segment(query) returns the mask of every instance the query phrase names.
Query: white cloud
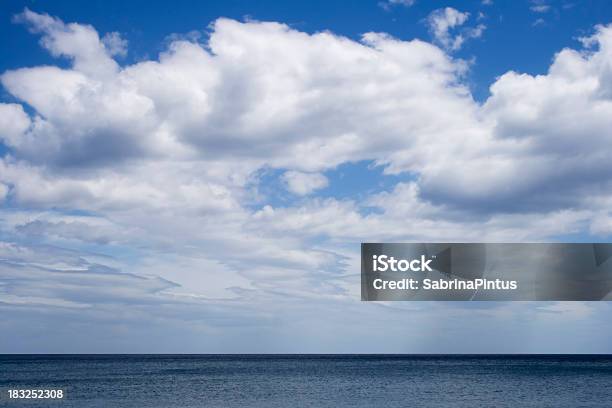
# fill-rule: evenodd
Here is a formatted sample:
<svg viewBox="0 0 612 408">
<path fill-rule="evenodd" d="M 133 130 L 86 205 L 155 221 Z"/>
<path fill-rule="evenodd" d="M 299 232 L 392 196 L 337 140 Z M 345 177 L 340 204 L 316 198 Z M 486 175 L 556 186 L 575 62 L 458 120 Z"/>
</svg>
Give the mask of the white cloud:
<svg viewBox="0 0 612 408">
<path fill-rule="evenodd" d="M 0 183 L 0 203 L 4 200 L 5 200 L 9 192 L 9 187 L 4 184 Z"/>
<path fill-rule="evenodd" d="M 3 88 L 20 103 L 0 104 L 0 138 L 10 151 L 0 162 L 0 195 L 12 205 L 0 211 L 0 231 L 7 242 L 32 241 L 30 249 L 18 245 L 21 258 L 30 257 L 44 244 L 59 250 L 40 252 L 42 259 L 22 261 L 20 269 L 61 286 L 65 291 L 21 282 L 17 291 L 0 285 L 14 304 L 98 305 L 93 288 L 99 283 L 117 305 L 135 296 L 144 314 L 156 314 L 142 304 L 168 304 L 173 313 L 190 316 L 203 297 L 214 318 L 246 323 L 235 309 L 250 308 L 258 322 L 276 314 L 282 301 L 295 296 L 351 308 L 356 288 L 357 243 L 368 240 L 466 240 L 535 241 L 585 231 L 609 235 L 612 167 L 609 161 L 612 123 L 611 27 L 600 26 L 579 50 L 564 49 L 556 55 L 547 73 L 535 76 L 508 71 L 491 85 L 491 97 L 482 104 L 475 101 L 463 79 L 469 65 L 434 45 L 419 40 L 401 41 L 382 33 L 366 33 L 359 42 L 327 32 L 310 35 L 277 23 L 245 22 L 221 19 L 213 23 L 206 45 L 177 39 L 156 59 L 120 66 L 112 57 L 124 52 L 126 44 L 113 34 L 101 37 L 93 27 L 63 21 L 27 10 L 18 19 L 42 36 L 42 45 L 56 56 L 70 58 L 69 67 L 38 66 L 7 71 L 0 76 Z M 395 184 L 389 191 L 364 191 L 358 199 L 316 198 L 316 191 L 331 182 L 322 174 L 342 164 L 369 161 L 389 174 L 410 173 L 414 181 Z M 436 28 L 442 46 L 456 50 L 467 37 L 481 36 L 484 27 L 466 27 L 467 13 L 444 11 Z M 305 198 L 274 207 L 258 188 L 260 169 L 278 169 L 288 189 Z M 96 272 L 84 278 L 86 296 L 79 298 L 76 281 L 56 271 L 91 270 L 93 264 L 113 269 L 109 275 Z M 311 313 L 293 304 L 283 304 L 288 322 Z M 90 246 L 114 254 L 113 259 L 91 261 Z M 122 294 L 113 294 L 111 285 L 131 287 Z M 70 248 L 70 256 L 56 248 Z"/>
<path fill-rule="evenodd" d="M 28 116 L 21 105 L 17 104 L 0 104 L 0 138 L 10 145 L 15 145 L 20 143 L 20 138 L 28 129 L 31 124 L 30 120 Z"/>
<path fill-rule="evenodd" d="M 279 24 L 218 20 L 213 27 L 207 49 L 196 43 L 175 40 L 157 61 L 146 61 L 119 68 L 112 75 L 102 77 L 76 61 L 84 52 L 73 44 L 99 44 L 99 36 L 90 26 L 66 25 L 55 18 L 27 11 L 23 17 L 43 36 L 47 47 L 76 57 L 72 68 L 38 67 L 8 71 L 0 77 L 6 90 L 36 110 L 30 118 L 18 104 L 0 104 L 0 121 L 6 124 L 2 137 L 14 156 L 3 159 L 2 183 L 11 186 L 17 204 L 86 208 L 93 211 L 133 208 L 247 213 L 242 204 L 249 200 L 248 186 L 257 170 L 265 166 L 284 169 L 289 187 L 302 195 L 324 184 L 321 172 L 350 161 L 373 160 L 389 173 L 408 172 L 418 174 L 419 200 L 475 211 L 556 211 L 583 206 L 585 191 L 596 192 L 601 179 L 610 170 L 605 155 L 610 113 L 606 48 L 612 30 L 602 26 L 589 41 L 599 44 L 600 50 L 565 50 L 557 55 L 548 74 L 536 77 L 508 72 L 491 86 L 492 96 L 482 105 L 475 102 L 461 81 L 467 64 L 422 41 L 399 41 L 383 34 L 367 33 L 360 43 L 326 33 L 306 35 Z M 439 29 L 463 24 L 468 14 L 451 12 L 451 21 Z M 583 159 L 575 160 L 568 151 L 580 151 Z M 95 54 L 103 60 L 113 60 L 106 52 Z"/>
<path fill-rule="evenodd" d="M 388 10 L 393 6 L 398 6 L 411 7 L 417 1 L 415 0 L 386 0 L 379 2 L 379 6 L 386 10 Z"/>
<path fill-rule="evenodd" d="M 50 51 L 52 55 L 68 57 L 73 61 L 76 70 L 94 76 L 106 76 L 117 72 L 118 66 L 101 42 L 96 30 L 92 26 L 73 23 L 65 24 L 60 20 L 45 14 L 40 14 L 33 12 L 26 8 L 23 12 L 15 17 L 15 21 L 27 24 L 32 32 L 42 34 L 41 45 Z"/>
<path fill-rule="evenodd" d="M 532 24 L 533 27 L 537 27 L 542 26 L 546 24 L 546 21 L 542 18 L 537 18 Z"/>
<path fill-rule="evenodd" d="M 486 28 L 485 24 L 481 24 L 469 29 L 467 32 L 468 37 L 471 38 L 480 38 L 484 32 Z"/>
<path fill-rule="evenodd" d="M 561 319 L 575 318 L 579 319 L 583 319 L 592 314 L 595 310 L 588 304 L 591 302 L 552 302 L 554 303 L 546 304 L 538 308 L 538 310 L 547 313 L 558 314 Z"/>
<path fill-rule="evenodd" d="M 552 5 L 548 4 L 547 0 L 531 0 L 532 5 L 530 6 L 530 10 L 536 13 L 546 13 L 551 10 L 551 6 Z"/>
<path fill-rule="evenodd" d="M 122 38 L 118 32 L 107 33 L 102 39 L 102 42 L 110 56 L 123 56 L 127 55 L 128 41 Z"/>
<path fill-rule="evenodd" d="M 463 26 L 467 21 L 469 17 L 469 12 L 461 12 L 451 7 L 447 7 L 443 9 L 438 9 L 431 12 L 427 19 L 430 31 L 434 37 L 435 41 L 448 50 L 453 51 L 459 50 L 467 39 L 472 38 L 479 38 L 487 27 L 483 23 L 475 27 L 457 31 L 457 28 Z"/>
<path fill-rule="evenodd" d="M 545 13 L 549 11 L 550 9 L 550 5 L 547 5 L 544 4 L 540 5 L 535 5 L 530 7 L 531 10 L 537 13 Z"/>
<path fill-rule="evenodd" d="M 472 241 L 503 242 L 522 241 L 533 242 L 563 234 L 570 234 L 581 230 L 587 225 L 591 214 L 587 211 L 577 211 L 567 210 L 548 213 L 544 218 L 539 212 L 529 212 L 513 214 L 498 214 L 484 218 L 471 216 L 469 213 L 441 205 L 434 205 L 422 201 L 419 197 L 419 187 L 413 183 L 399 183 L 392 192 L 384 192 L 373 196 L 364 204 L 379 211 L 366 215 L 361 214 L 359 203 L 331 199 L 311 201 L 297 208 L 277 208 L 267 207 L 256 213 L 250 222 L 255 230 L 266 231 L 276 237 L 288 237 L 293 232 L 304 238 L 325 237 L 331 241 L 356 243 L 370 241 L 384 242 L 435 241 Z"/>
<path fill-rule="evenodd" d="M 289 171 L 284 173 L 282 178 L 286 184 L 288 190 L 295 194 L 302 196 L 309 194 L 316 190 L 326 187 L 328 184 L 328 179 L 323 174 L 317 173 L 307 173 L 295 171 Z"/>
<path fill-rule="evenodd" d="M 474 102 L 461 81 L 466 66 L 430 44 L 418 41 L 402 42 L 382 34 L 368 33 L 360 43 L 326 33 L 306 35 L 279 24 L 220 20 L 215 23 L 209 42 L 210 52 L 198 44 L 175 40 L 157 61 L 140 62 L 117 70 L 113 75 L 101 78 L 75 62 L 73 68 L 37 67 L 6 72 L 1 76 L 4 88 L 39 112 L 30 119 L 18 104 L 0 105 L 0 119 L 8 124 L 2 137 L 15 156 L 2 160 L 2 183 L 12 186 L 14 202 L 43 208 L 59 206 L 105 212 L 141 208 L 151 211 L 228 214 L 233 220 L 249 217 L 243 203 L 249 200 L 248 184 L 262 165 L 285 169 L 284 180 L 292 191 L 305 195 L 326 183 L 320 173 L 346 161 L 375 160 L 389 173 L 408 171 L 419 174 L 417 203 L 427 199 L 444 208 L 493 214 L 511 209 L 531 212 L 564 210 L 593 204 L 582 203 L 580 191 L 591 191 L 609 168 L 601 153 L 609 126 L 605 63 L 609 29 L 601 26 L 591 41 L 603 47 L 596 52 L 561 51 L 547 75 L 536 77 L 508 72 L 492 85 L 492 97 L 482 106 Z M 50 17 L 26 12 L 28 22 L 54 39 L 52 49 L 66 49 L 86 32 L 85 39 L 100 39 L 91 26 L 66 25 Z M 589 162 L 573 160 L 567 150 L 581 150 Z M 567 121 L 578 114 L 587 128 Z M 468 15 L 459 13 L 450 25 L 466 20 Z"/>
</svg>

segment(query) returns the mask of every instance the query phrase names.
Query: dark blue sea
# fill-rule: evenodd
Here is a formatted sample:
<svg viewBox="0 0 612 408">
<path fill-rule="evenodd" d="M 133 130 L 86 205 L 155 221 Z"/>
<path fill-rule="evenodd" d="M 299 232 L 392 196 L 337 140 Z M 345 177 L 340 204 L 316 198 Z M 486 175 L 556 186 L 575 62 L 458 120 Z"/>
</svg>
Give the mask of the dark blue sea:
<svg viewBox="0 0 612 408">
<path fill-rule="evenodd" d="M 29 406 L 52 407 L 320 407 L 574 407 L 612 407 L 612 356 L 443 356 L 365 355 L 38 355 L 2 355 L 0 359 L 0 405 L 8 407 Z M 7 389 L 64 389 L 65 397 L 62 401 L 7 400 Z"/>
</svg>

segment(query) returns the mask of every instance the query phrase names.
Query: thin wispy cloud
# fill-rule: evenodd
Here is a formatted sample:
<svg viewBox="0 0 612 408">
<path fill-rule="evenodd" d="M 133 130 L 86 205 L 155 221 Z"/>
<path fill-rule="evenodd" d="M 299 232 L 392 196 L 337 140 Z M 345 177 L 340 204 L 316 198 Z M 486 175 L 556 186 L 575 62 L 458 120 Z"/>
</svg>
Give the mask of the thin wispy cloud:
<svg viewBox="0 0 612 408">
<path fill-rule="evenodd" d="M 414 5 L 416 1 L 417 0 L 386 0 L 378 2 L 379 6 L 385 10 L 390 10 L 392 7 L 397 6 L 410 7 Z"/>
<path fill-rule="evenodd" d="M 548 0 L 531 0 L 531 3 L 530 10 L 536 13 L 546 13 L 550 11 L 551 9 L 551 5 L 546 1 Z"/>
<path fill-rule="evenodd" d="M 461 12 L 451 7 L 445 7 L 447 8 L 434 10 L 427 18 L 427 23 L 434 40 L 444 48 L 450 51 L 457 51 L 463 46 L 466 40 L 477 38 L 481 37 L 486 28 L 485 24 L 479 24 L 473 27 L 463 27 L 471 15 L 467 12 Z"/>
</svg>

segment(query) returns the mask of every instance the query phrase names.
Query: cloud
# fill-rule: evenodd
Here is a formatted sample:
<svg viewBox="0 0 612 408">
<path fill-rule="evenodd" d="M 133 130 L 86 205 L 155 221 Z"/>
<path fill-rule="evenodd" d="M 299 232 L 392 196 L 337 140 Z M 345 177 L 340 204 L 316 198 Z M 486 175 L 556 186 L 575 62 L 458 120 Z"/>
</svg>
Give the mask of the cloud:
<svg viewBox="0 0 612 408">
<path fill-rule="evenodd" d="M 283 174 L 283 179 L 289 191 L 295 194 L 303 196 L 311 193 L 316 190 L 326 187 L 328 184 L 328 179 L 323 175 L 319 173 L 308 173 L 293 171 L 288 171 Z"/>
<path fill-rule="evenodd" d="M 122 38 L 118 32 L 112 32 L 106 34 L 102 39 L 102 43 L 103 43 L 109 55 L 114 56 L 119 56 L 123 57 L 127 55 L 128 41 Z"/>
<path fill-rule="evenodd" d="M 546 21 L 542 18 L 537 18 L 532 24 L 533 27 L 537 27 L 542 26 L 546 24 Z"/>
<path fill-rule="evenodd" d="M 386 0 L 378 3 L 380 7 L 388 11 L 391 7 L 395 6 L 399 6 L 410 7 L 417 1 L 415 0 Z"/>
<path fill-rule="evenodd" d="M 409 172 L 418 174 L 416 201 L 439 209 L 440 216 L 452 209 L 464 217 L 503 216 L 506 211 L 535 213 L 591 210 L 601 214 L 607 196 L 583 202 L 584 191 L 593 191 L 609 169 L 601 155 L 608 126 L 605 53 L 609 28 L 601 27 L 589 41 L 603 47 L 599 52 L 562 50 L 546 75 L 537 77 L 509 72 L 491 86 L 492 96 L 482 106 L 474 102 L 461 80 L 467 64 L 451 58 L 435 46 L 419 41 L 400 41 L 382 34 L 368 32 L 360 43 L 326 33 L 307 35 L 275 23 L 243 23 L 220 19 L 214 24 L 207 49 L 196 43 L 177 40 L 155 61 L 140 62 L 122 68 L 110 77 L 99 78 L 76 63 L 69 69 L 38 67 L 8 71 L 1 76 L 6 89 L 37 112 L 30 118 L 19 104 L 0 104 L 0 119 L 12 125 L 3 127 L 3 139 L 12 152 L 2 160 L 2 183 L 10 188 L 13 203 L 41 208 L 75 208 L 108 214 L 137 209 L 193 214 L 227 214 L 228 220 L 248 220 L 249 184 L 264 165 L 283 170 L 289 190 L 305 195 L 325 185 L 321 173 L 349 161 L 372 160 L 390 174 Z M 54 47 L 65 49 L 64 41 L 72 44 L 84 29 L 71 25 L 71 29 L 55 18 L 28 12 L 38 31 L 65 33 Z M 566 122 L 570 113 L 581 115 L 587 129 Z M 573 160 L 566 152 L 580 149 L 589 162 Z M 282 61 L 270 68 L 269 60 Z M 291 60 L 279 57 L 293 53 Z M 100 38 L 96 32 L 86 38 Z"/>
<path fill-rule="evenodd" d="M 576 318 L 584 318 L 592 314 L 594 310 L 588 303 L 584 302 L 554 302 L 538 308 L 538 310 L 548 313 L 559 314 L 563 319 L 571 317 Z"/>
<path fill-rule="evenodd" d="M 0 129 L 2 129 L 0 134 L 6 144 L 12 145 L 20 143 L 20 139 L 30 126 L 31 122 L 28 116 L 20 104 L 0 104 Z"/>
<path fill-rule="evenodd" d="M 483 24 L 464 30 L 454 35 L 450 33 L 466 23 L 469 17 L 469 12 L 461 12 L 451 7 L 447 7 L 443 9 L 438 9 L 431 12 L 427 19 L 430 31 L 434 37 L 435 41 L 448 50 L 453 51 L 459 50 L 467 39 L 480 37 L 486 28 Z"/>
<path fill-rule="evenodd" d="M 546 5 L 542 4 L 543 5 L 535 5 L 530 7 L 531 10 L 537 13 L 545 13 L 549 11 L 550 9 L 550 5 Z"/>
<path fill-rule="evenodd" d="M 268 232 L 271 236 L 288 237 L 295 230 L 301 238 L 327 237 L 331 241 L 356 243 L 370 241 L 384 242 L 437 241 L 470 241 L 481 242 L 538 241 L 545 237 L 574 233 L 588 224 L 589 212 L 567 210 L 549 213 L 544 218 L 538 212 L 497 215 L 485 219 L 442 205 L 434 205 L 421 201 L 419 187 L 414 183 L 400 183 L 390 192 L 384 192 L 374 195 L 365 203 L 358 203 L 333 199 L 313 200 L 299 207 L 279 208 L 266 207 L 255 214 L 252 221 L 253 229 Z M 361 212 L 360 204 L 376 210 L 366 215 Z M 525 225 L 531 225 L 530 229 L 525 229 Z M 406 228 L 396 228 L 404 224 Z"/>
<path fill-rule="evenodd" d="M 32 32 L 42 34 L 41 43 L 53 56 L 61 56 L 69 58 L 73 61 L 75 67 L 78 71 L 95 76 L 106 76 L 117 72 L 118 66 L 100 39 L 96 30 L 92 26 L 73 23 L 65 24 L 60 20 L 45 14 L 39 14 L 26 9 L 14 18 L 15 22 L 26 24 Z M 115 42 L 119 39 L 115 34 L 110 35 L 116 37 Z"/>
<path fill-rule="evenodd" d="M 99 34 L 94 28 L 26 10 L 16 19 L 41 36 L 42 47 L 70 63 L 8 70 L 0 76 L 1 85 L 17 103 L 0 103 L 0 138 L 9 151 L 0 159 L 0 195 L 6 204 L 0 211 L 0 232 L 7 255 L 0 256 L 11 279 L 0 278 L 0 287 L 11 311 L 45 307 L 56 312 L 74 307 L 101 310 L 91 318 L 106 321 L 119 312 L 134 316 L 171 321 L 191 318 L 213 333 L 220 327 L 255 327 L 271 335 L 278 322 L 287 338 L 300 322 L 314 322 L 326 310 L 339 310 L 325 322 L 335 327 L 350 312 L 371 313 L 372 321 L 396 322 L 405 313 L 386 318 L 386 312 L 364 311 L 358 304 L 359 241 L 450 240 L 535 241 L 586 233 L 610 234 L 610 134 L 612 113 L 611 62 L 612 27 L 598 26 L 580 49 L 561 49 L 547 72 L 538 76 L 507 71 L 491 85 L 491 97 L 481 103 L 474 100 L 465 79 L 470 64 L 449 54 L 467 39 L 481 35 L 484 27 L 466 27 L 469 15 L 450 8 L 440 12 L 437 28 L 441 47 L 419 40 L 403 41 L 382 33 L 365 33 L 359 42 L 327 32 L 308 34 L 278 23 L 219 19 L 212 24 L 205 44 L 174 38 L 155 59 L 120 65 L 113 59 L 127 51 L 127 43 L 115 34 Z M 345 162 L 382 169 L 381 181 L 353 196 L 333 197 L 343 184 L 332 175 Z M 266 196 L 262 168 L 281 175 L 278 183 L 301 198 Z M 296 305 L 295 298 L 309 300 L 306 306 Z M 316 192 L 327 185 L 326 198 Z"/>
<path fill-rule="evenodd" d="M 7 196 L 9 191 L 8 185 L 7 187 L 5 184 L 0 184 L 0 202 L 4 200 Z"/>
<path fill-rule="evenodd" d="M 102 228 L 84 222 L 76 221 L 65 221 L 61 220 L 53 222 L 36 219 L 14 227 L 16 232 L 32 237 L 41 236 L 51 237 L 65 239 L 72 239 L 84 242 L 90 242 L 104 245 L 109 243 L 118 238 L 113 235 L 114 231 L 109 231 L 105 233 Z"/>
<path fill-rule="evenodd" d="M 530 10 L 536 13 L 546 13 L 551 10 L 551 6 L 552 5 L 548 4 L 547 0 L 531 0 L 532 5 L 530 6 Z"/>
<path fill-rule="evenodd" d="M 66 307 L 86 308 L 94 306 L 99 303 L 128 304 L 159 304 L 158 293 L 176 286 L 172 283 L 158 277 L 145 277 L 122 273 L 99 265 L 92 265 L 82 270 L 58 270 L 7 262 L 3 260 L 0 264 L 0 270 L 5 281 L 11 280 L 10 293 L 3 290 L 2 303 L 7 304 L 15 303 L 19 304 Z"/>
<path fill-rule="evenodd" d="M 286 172 L 285 181 L 293 191 L 303 194 L 323 185 L 321 172 L 332 170 L 341 163 L 369 160 L 389 174 L 406 172 L 418 175 L 419 200 L 474 213 L 485 211 L 488 215 L 510 211 L 561 211 L 573 208 L 594 209 L 608 198 L 596 188 L 612 169 L 604 158 L 609 124 L 607 50 L 611 29 L 601 26 L 589 41 L 601 49 L 563 50 L 556 57 L 548 73 L 537 77 L 508 71 L 491 86 L 491 97 L 483 104 L 475 103 L 461 79 L 468 65 L 419 40 L 400 41 L 380 33 L 366 33 L 360 43 L 328 33 L 308 35 L 276 23 L 243 22 L 221 19 L 214 23 L 207 47 L 178 39 L 157 60 L 145 61 L 119 68 L 111 75 L 102 77 L 76 61 L 82 53 L 66 45 L 99 41 L 100 36 L 89 26 L 67 25 L 54 18 L 26 11 L 22 17 L 45 37 L 45 45 L 76 57 L 69 69 L 47 66 L 6 71 L 0 78 L 5 89 L 36 112 L 29 116 L 19 104 L 0 104 L 3 141 L 11 151 L 2 161 L 2 183 L 10 187 L 15 204 L 45 207 L 83 208 L 89 211 L 107 211 L 130 208 L 224 212 L 246 215 L 245 203 L 252 198 L 248 189 L 259 169 L 269 166 Z M 444 11 L 452 17 L 440 31 L 463 24 L 468 14 Z M 574 159 L 568 152 L 581 152 L 581 159 Z M 96 54 L 103 59 L 112 59 L 107 52 Z M 280 61 L 271 68 L 269 61 Z"/>
</svg>

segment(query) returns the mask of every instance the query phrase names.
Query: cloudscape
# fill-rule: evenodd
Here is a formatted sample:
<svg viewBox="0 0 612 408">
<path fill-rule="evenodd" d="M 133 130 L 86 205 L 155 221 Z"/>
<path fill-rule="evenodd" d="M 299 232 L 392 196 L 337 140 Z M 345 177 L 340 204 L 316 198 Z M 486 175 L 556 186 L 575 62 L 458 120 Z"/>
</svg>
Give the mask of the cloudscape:
<svg viewBox="0 0 612 408">
<path fill-rule="evenodd" d="M 375 15 L 345 25 L 270 15 L 262 4 L 258 15 L 241 10 L 199 17 L 194 25 L 181 24 L 181 14 L 198 14 L 186 8 L 172 15 L 159 36 L 144 39 L 141 33 L 156 21 L 127 22 L 40 3 L 16 2 L 0 13 L 3 36 L 14 36 L 0 64 L 0 290 L 0 348 L 2 352 L 393 353 L 449 353 L 612 352 L 608 302 L 360 302 L 360 242 L 605 242 L 612 232 L 612 10 L 592 18 L 570 2 L 525 2 L 515 14 L 491 2 L 457 2 L 453 5 L 398 0 L 369 4 L 363 13 Z M 533 38 L 533 44 L 507 39 L 508 50 L 493 44 L 510 19 L 520 38 Z M 523 49 L 524 59 L 509 60 Z M 397 25 L 417 27 L 405 33 Z"/>
</svg>

